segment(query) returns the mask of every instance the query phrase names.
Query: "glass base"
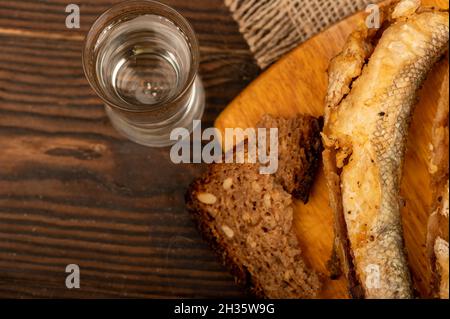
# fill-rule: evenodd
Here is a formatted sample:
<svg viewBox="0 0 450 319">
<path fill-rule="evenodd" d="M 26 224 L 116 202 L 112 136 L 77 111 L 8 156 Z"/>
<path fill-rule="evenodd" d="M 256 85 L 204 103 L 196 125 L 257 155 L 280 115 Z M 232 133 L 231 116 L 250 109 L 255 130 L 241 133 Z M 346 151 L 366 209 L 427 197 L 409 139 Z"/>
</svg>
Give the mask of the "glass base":
<svg viewBox="0 0 450 319">
<path fill-rule="evenodd" d="M 194 83 L 189 101 L 184 114 L 177 114 L 174 118 L 167 120 L 167 126 L 163 123 L 159 123 L 158 128 L 153 128 L 149 126 L 138 124 L 128 122 L 112 109 L 108 106 L 105 106 L 106 112 L 116 130 L 133 142 L 150 147 L 165 147 L 173 145 L 178 141 L 171 141 L 170 136 L 172 131 L 177 128 L 185 128 L 192 132 L 194 120 L 201 120 L 205 107 L 205 94 L 203 85 L 201 80 L 198 76 Z"/>
</svg>

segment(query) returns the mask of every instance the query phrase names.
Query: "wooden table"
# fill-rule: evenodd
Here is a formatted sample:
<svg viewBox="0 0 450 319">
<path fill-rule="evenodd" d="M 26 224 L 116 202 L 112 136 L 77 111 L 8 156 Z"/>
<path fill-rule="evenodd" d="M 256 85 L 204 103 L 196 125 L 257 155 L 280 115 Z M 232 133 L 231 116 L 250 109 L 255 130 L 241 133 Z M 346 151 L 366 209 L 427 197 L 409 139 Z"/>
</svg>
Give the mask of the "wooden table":
<svg viewBox="0 0 450 319">
<path fill-rule="evenodd" d="M 111 126 L 105 115 L 102 104 L 90 88 L 84 76 L 81 63 L 81 51 L 85 34 L 97 16 L 118 1 L 112 0 L 0 0 L 0 297 L 29 298 L 164 297 L 238 297 L 243 294 L 235 285 L 233 279 L 217 262 L 212 252 L 202 241 L 184 208 L 184 194 L 188 185 L 202 170 L 201 166 L 171 164 L 168 149 L 151 149 L 134 144 L 121 137 Z M 222 0 L 169 0 L 164 2 L 176 8 L 191 21 L 198 35 L 201 46 L 201 72 L 207 91 L 207 108 L 203 126 L 210 125 L 218 114 L 259 72 L 246 45 Z M 66 29 L 66 6 L 70 3 L 78 3 L 81 9 L 81 29 Z M 81 270 L 81 288 L 69 290 L 65 284 L 67 264 L 78 264 Z"/>
</svg>

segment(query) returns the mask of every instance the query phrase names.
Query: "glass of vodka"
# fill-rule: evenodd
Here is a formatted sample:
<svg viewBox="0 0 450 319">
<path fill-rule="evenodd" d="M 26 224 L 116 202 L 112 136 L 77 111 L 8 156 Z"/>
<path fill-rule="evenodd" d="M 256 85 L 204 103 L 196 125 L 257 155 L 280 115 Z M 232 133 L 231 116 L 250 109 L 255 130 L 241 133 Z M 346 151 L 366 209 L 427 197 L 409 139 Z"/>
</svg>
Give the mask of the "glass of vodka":
<svg viewBox="0 0 450 319">
<path fill-rule="evenodd" d="M 193 29 L 187 20 L 176 11 L 168 6 L 155 1 L 145 0 L 133 0 L 118 4 L 101 15 L 93 24 L 86 38 L 83 54 L 83 64 L 85 75 L 93 89 L 104 102 L 107 114 L 115 128 L 126 137 L 137 143 L 152 147 L 164 147 L 176 143 L 170 139 L 171 131 L 176 128 L 185 128 L 191 131 L 194 120 L 201 120 L 205 106 L 205 97 L 203 85 L 198 75 L 199 59 L 199 46 Z"/>
</svg>

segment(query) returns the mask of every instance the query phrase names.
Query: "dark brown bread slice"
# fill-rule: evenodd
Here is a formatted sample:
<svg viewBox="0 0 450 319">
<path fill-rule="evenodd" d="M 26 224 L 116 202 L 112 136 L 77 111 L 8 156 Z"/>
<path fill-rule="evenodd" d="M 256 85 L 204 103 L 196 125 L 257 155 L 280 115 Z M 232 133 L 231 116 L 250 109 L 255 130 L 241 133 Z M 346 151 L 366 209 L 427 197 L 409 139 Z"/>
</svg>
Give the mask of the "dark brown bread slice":
<svg viewBox="0 0 450 319">
<path fill-rule="evenodd" d="M 320 138 L 323 121 L 309 116 L 299 116 L 290 119 L 276 118 L 266 114 L 258 124 L 259 128 L 278 128 L 279 142 L 279 167 L 275 177 L 277 182 L 281 184 L 288 193 L 292 194 L 295 198 L 300 199 L 306 203 L 308 199 L 311 187 L 320 162 L 319 160 L 322 150 L 322 144 Z"/>
<path fill-rule="evenodd" d="M 277 184 L 272 176 L 259 174 L 258 167 L 250 164 L 217 164 L 211 166 L 207 174 L 192 185 L 187 201 L 189 210 L 193 213 L 201 232 L 212 245 L 214 250 L 219 254 L 222 260 L 232 271 L 240 284 L 250 289 L 256 296 L 271 298 L 302 298 L 313 297 L 319 288 L 319 281 L 317 275 L 306 267 L 302 260 L 299 245 L 292 228 L 293 219 L 292 200 L 290 195 L 284 191 L 281 185 Z"/>
<path fill-rule="evenodd" d="M 192 184 L 186 198 L 188 210 L 192 213 L 201 232 L 225 265 L 231 270 L 238 283 L 251 291 L 254 295 L 264 298 L 314 298 L 321 287 L 319 276 L 303 262 L 298 241 L 293 228 L 293 218 L 292 197 L 277 180 L 284 180 L 286 186 L 293 171 L 287 164 L 307 167 L 310 172 L 297 171 L 298 176 L 309 176 L 312 180 L 319 156 L 313 157 L 311 152 L 303 150 L 319 143 L 314 149 L 320 149 L 320 140 L 319 131 L 311 135 L 310 140 L 304 142 L 304 148 L 298 147 L 299 139 L 293 136 L 300 133 L 315 131 L 310 126 L 319 127 L 317 120 L 307 117 L 298 122 L 298 118 L 288 121 L 279 119 L 283 127 L 280 135 L 280 144 L 285 143 L 285 150 L 280 150 L 280 171 L 277 176 L 259 174 L 259 164 L 211 164 L 205 175 Z M 302 155 L 296 158 L 308 158 L 312 163 L 296 162 L 289 156 L 285 159 L 290 146 L 293 152 L 309 153 L 310 157 Z M 302 132 L 294 129 L 291 135 L 282 132 L 291 128 L 291 123 L 302 123 Z M 269 127 L 276 124 L 276 120 L 271 120 Z M 305 195 L 310 190 L 305 188 Z"/>
</svg>

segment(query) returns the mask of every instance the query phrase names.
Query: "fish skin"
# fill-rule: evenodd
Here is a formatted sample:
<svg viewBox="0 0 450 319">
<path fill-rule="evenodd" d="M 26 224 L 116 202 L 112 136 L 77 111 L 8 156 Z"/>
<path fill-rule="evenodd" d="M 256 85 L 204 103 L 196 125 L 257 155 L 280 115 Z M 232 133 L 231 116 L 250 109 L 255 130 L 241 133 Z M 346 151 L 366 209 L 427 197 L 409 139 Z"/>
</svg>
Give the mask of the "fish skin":
<svg viewBox="0 0 450 319">
<path fill-rule="evenodd" d="M 420 13 L 413 13 L 390 20 L 391 24 L 384 32 L 370 57 L 370 61 L 355 81 L 348 78 L 348 70 L 339 69 L 339 61 L 343 59 L 341 54 L 331 64 L 330 82 L 326 100 L 324 142 L 326 149 L 324 153 L 325 170 L 331 194 L 331 206 L 335 208 L 335 220 L 344 214 L 346 232 L 336 234 L 335 246 L 341 259 L 342 267 L 348 278 L 354 272 L 358 284 L 350 283 L 351 289 L 358 285 L 364 298 L 413 298 L 409 269 L 405 252 L 399 202 L 399 194 L 407 136 L 413 110 L 417 100 L 417 93 L 431 68 L 447 49 L 449 35 L 448 12 L 421 10 Z M 367 38 L 359 40 L 362 48 L 372 41 L 371 35 L 367 32 Z M 354 58 L 358 65 L 364 55 L 350 55 L 348 59 Z M 347 79 L 342 83 L 333 83 L 333 79 Z M 336 186 L 336 174 L 339 178 L 340 184 Z"/>
</svg>

